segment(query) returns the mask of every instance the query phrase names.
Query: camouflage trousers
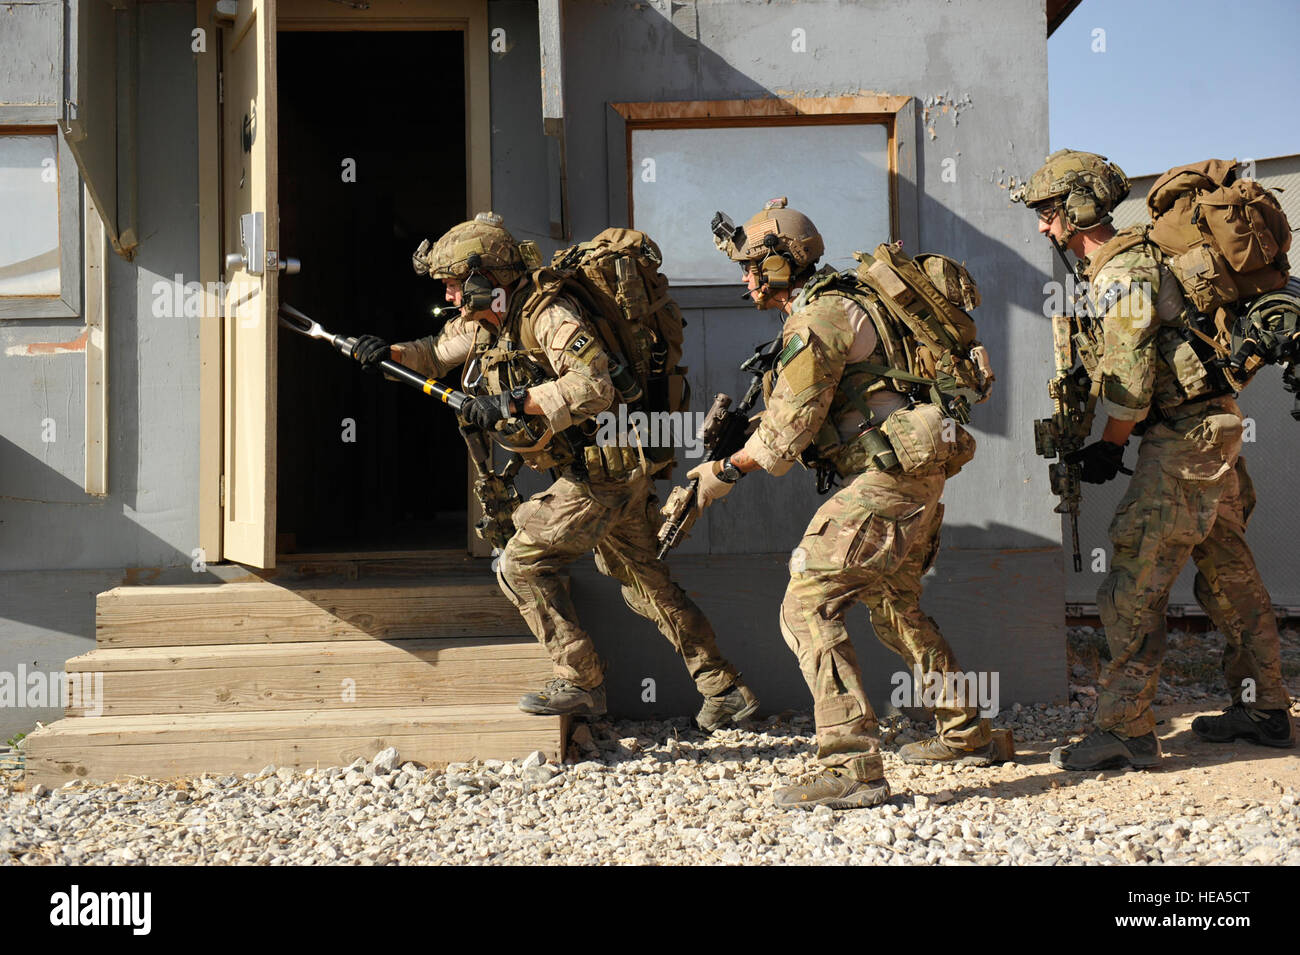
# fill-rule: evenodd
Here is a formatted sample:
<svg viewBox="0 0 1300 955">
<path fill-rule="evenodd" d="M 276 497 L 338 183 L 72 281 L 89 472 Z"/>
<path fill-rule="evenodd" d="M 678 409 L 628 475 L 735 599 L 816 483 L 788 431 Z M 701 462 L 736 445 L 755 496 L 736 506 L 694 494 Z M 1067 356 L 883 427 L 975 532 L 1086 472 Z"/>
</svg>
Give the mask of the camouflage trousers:
<svg viewBox="0 0 1300 955">
<path fill-rule="evenodd" d="M 597 570 L 621 583 L 623 599 L 634 612 L 654 623 L 679 653 L 702 696 L 715 696 L 727 692 L 739 674 L 719 653 L 713 628 L 701 610 L 672 579 L 667 564 L 656 557 L 658 503 L 649 480 L 643 477 L 626 484 L 590 484 L 565 477 L 519 506 L 513 518 L 517 529 L 498 561 L 498 579 L 502 589 L 551 656 L 555 675 L 590 690 L 605 680 L 605 667 L 588 633 L 581 627 L 562 570 L 577 558 L 594 550 Z"/>
<path fill-rule="evenodd" d="M 955 657 L 934 621 L 920 610 L 921 578 L 937 555 L 943 510 L 940 500 L 946 478 L 938 470 L 907 475 L 870 470 L 855 477 L 816 512 L 790 562 L 790 582 L 780 610 L 780 627 L 813 695 L 819 760 L 823 766 L 844 767 L 862 780 L 883 776 L 877 719 L 864 691 L 861 672 L 843 617 L 856 601 L 866 603 L 878 639 L 902 658 L 909 671 L 926 674 L 957 672 Z M 978 718 L 978 710 L 948 696 L 955 686 L 946 681 L 934 708 L 940 738 L 957 748 L 976 748 L 990 741 L 989 723 Z"/>
<path fill-rule="evenodd" d="M 1137 467 L 1109 529 L 1113 548 L 1111 569 L 1098 591 L 1097 602 L 1112 657 L 1100 681 L 1096 726 L 1130 738 L 1153 732 L 1156 723 L 1151 709 L 1165 647 L 1165 616 L 1170 590 L 1189 557 L 1198 565 L 1194 596 L 1227 642 L 1223 660 L 1224 675 L 1234 703 L 1243 701 L 1263 709 L 1287 708 L 1289 699 L 1281 677 L 1279 635 L 1270 600 L 1245 539 L 1246 525 L 1256 497 L 1241 455 L 1242 419 L 1235 401 L 1225 397 L 1194 406 L 1151 428 L 1142 439 Z"/>
</svg>

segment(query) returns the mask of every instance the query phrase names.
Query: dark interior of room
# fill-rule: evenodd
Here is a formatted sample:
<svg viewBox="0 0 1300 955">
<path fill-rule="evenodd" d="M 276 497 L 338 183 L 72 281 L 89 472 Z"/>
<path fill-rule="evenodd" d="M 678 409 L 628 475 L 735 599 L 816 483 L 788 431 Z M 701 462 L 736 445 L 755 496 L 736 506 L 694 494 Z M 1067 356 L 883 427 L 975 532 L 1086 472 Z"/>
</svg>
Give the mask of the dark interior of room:
<svg viewBox="0 0 1300 955">
<path fill-rule="evenodd" d="M 410 255 L 423 238 L 433 239 L 466 216 L 466 192 L 463 33 L 439 32 L 281 32 L 278 37 L 279 181 L 280 251 L 302 260 L 301 274 L 281 276 L 280 297 L 339 335 L 377 334 L 390 342 L 409 341 L 438 331 L 430 309 L 443 302 L 443 284 L 414 274 Z M 403 385 L 360 372 L 360 367 L 326 346 L 281 329 L 279 340 L 277 526 L 280 553 L 464 549 L 466 542 L 466 451 L 447 406 Z M 355 181 L 345 181 L 345 160 L 355 160 Z"/>
</svg>

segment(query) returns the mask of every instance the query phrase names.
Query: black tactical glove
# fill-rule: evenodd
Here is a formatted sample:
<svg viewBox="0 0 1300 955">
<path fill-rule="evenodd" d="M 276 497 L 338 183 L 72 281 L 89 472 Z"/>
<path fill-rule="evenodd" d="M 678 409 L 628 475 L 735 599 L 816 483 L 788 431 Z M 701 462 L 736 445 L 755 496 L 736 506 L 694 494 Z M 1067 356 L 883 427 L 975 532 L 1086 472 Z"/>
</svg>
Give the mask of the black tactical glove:
<svg viewBox="0 0 1300 955">
<path fill-rule="evenodd" d="M 1132 474 L 1133 472 L 1123 466 L 1124 446 L 1103 440 L 1098 440 L 1064 457 L 1067 463 L 1081 465 L 1080 477 L 1085 483 L 1102 484 L 1116 477 L 1118 473 Z"/>
<path fill-rule="evenodd" d="M 358 338 L 352 349 L 352 357 L 360 363 L 364 371 L 368 373 L 376 373 L 380 371 L 380 362 L 389 359 L 391 353 L 389 343 L 375 335 L 363 335 Z"/>
<path fill-rule="evenodd" d="M 461 408 L 460 415 L 471 424 L 485 431 L 493 431 L 498 422 L 511 416 L 509 405 L 510 399 L 509 394 L 470 398 Z"/>
</svg>

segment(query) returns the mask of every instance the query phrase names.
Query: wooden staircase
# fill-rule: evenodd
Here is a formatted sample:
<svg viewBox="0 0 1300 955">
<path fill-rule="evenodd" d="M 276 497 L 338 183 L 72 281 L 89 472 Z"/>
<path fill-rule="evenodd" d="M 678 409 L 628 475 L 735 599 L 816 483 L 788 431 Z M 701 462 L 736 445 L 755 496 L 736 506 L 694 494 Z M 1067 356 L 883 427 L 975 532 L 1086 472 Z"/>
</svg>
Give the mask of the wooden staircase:
<svg viewBox="0 0 1300 955">
<path fill-rule="evenodd" d="M 376 577 L 363 580 L 253 580 L 219 584 L 119 587 L 97 596 L 95 650 L 67 661 L 66 672 L 102 692 L 71 701 L 64 718 L 29 735 L 25 741 L 28 780 L 53 785 L 75 778 L 105 780 L 124 775 L 162 777 L 255 772 L 267 765 L 300 768 L 345 765 L 394 745 L 403 759 L 431 765 L 477 758 L 514 758 L 538 749 L 554 758 L 563 755 L 566 727 L 560 718 L 529 716 L 516 709 L 517 697 L 551 678 L 550 660 L 492 580 L 480 574 L 427 578 Z"/>
</svg>

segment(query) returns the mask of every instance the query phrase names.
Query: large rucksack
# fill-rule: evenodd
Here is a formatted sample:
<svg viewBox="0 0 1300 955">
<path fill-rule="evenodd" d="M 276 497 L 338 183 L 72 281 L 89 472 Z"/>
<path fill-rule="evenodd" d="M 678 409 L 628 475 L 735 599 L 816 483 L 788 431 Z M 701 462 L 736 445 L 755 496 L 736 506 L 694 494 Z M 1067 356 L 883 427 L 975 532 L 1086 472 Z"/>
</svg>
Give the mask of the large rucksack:
<svg viewBox="0 0 1300 955">
<path fill-rule="evenodd" d="M 995 379 L 987 351 L 977 339 L 976 325 L 965 309 L 976 307 L 980 302 L 978 290 L 964 266 L 939 254 L 918 254 L 914 260 L 902 253 L 900 243 L 878 245 L 873 253 L 854 252 L 860 264 L 853 277 L 876 293 L 887 312 L 869 308 L 888 364 L 863 369 L 892 380 L 899 391 L 915 392 L 920 385 L 927 399 L 960 423 L 969 423 L 971 405 L 988 399 Z"/>
<path fill-rule="evenodd" d="M 574 294 L 589 312 L 608 352 L 622 364 L 613 377 L 625 402 L 647 412 L 688 412 L 690 399 L 686 367 L 681 365 L 684 320 L 680 309 L 670 294 L 668 280 L 659 270 L 663 260 L 658 246 L 647 234 L 633 229 L 607 228 L 589 241 L 559 251 L 553 256 L 551 268 L 565 278 L 568 294 Z M 670 471 L 675 452 L 669 446 L 644 447 L 645 456 L 655 464 L 660 478 Z"/>
<path fill-rule="evenodd" d="M 1200 313 L 1212 316 L 1217 308 L 1284 287 L 1290 270 L 1286 255 L 1292 240 L 1288 221 L 1275 196 L 1255 180 L 1238 178 L 1236 161 L 1213 159 L 1170 169 L 1156 180 L 1146 198 L 1152 221 L 1148 236 L 1166 256 L 1166 262 L 1190 302 Z"/>
</svg>

